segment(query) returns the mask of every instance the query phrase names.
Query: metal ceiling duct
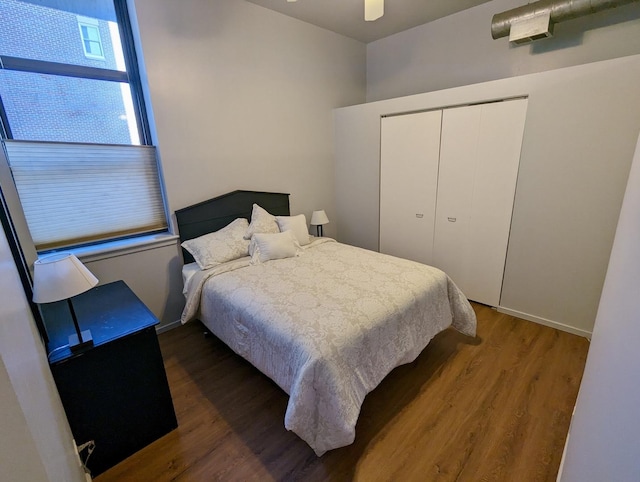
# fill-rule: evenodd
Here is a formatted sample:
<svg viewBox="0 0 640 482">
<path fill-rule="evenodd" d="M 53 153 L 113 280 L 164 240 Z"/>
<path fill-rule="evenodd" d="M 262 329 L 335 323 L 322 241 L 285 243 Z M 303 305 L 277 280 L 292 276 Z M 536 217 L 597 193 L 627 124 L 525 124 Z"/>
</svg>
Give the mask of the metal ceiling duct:
<svg viewBox="0 0 640 482">
<path fill-rule="evenodd" d="M 491 27 L 492 38 L 496 39 L 510 35 L 512 25 L 521 25 L 531 23 L 534 19 L 549 16 L 549 21 L 545 30 L 539 30 L 526 37 L 522 37 L 510 40 L 517 42 L 528 41 L 550 36 L 554 24 L 567 20 L 623 5 L 640 1 L 640 0 L 541 0 L 500 13 L 493 16 Z"/>
</svg>

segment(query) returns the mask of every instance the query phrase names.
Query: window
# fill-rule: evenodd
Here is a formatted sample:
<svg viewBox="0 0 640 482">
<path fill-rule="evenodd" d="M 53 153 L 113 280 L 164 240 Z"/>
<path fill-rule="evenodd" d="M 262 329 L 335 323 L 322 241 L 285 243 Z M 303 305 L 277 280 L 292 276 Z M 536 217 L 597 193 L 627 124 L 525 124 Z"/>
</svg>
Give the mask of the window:
<svg viewBox="0 0 640 482">
<path fill-rule="evenodd" d="M 100 59 L 104 59 L 103 51 L 99 27 L 99 22 L 95 19 L 77 16 L 79 29 L 85 56 L 89 58 Z"/>
<path fill-rule="evenodd" d="M 0 134 L 3 146 L 0 156 L 8 165 L 33 241 L 39 251 L 72 246 L 167 230 L 167 222 L 155 149 L 152 145 L 125 0 L 97 0 L 90 2 L 70 2 L 66 0 L 0 0 Z"/>
</svg>

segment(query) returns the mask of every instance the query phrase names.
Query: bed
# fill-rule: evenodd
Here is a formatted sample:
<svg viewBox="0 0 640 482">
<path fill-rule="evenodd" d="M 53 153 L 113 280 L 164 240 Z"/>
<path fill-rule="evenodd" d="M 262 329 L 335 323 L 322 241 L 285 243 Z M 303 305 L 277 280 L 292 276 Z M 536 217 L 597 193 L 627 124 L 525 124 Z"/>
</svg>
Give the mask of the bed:
<svg viewBox="0 0 640 482">
<path fill-rule="evenodd" d="M 291 221 L 288 194 L 245 191 L 236 191 L 175 212 L 182 242 L 191 248 L 184 251 L 185 263 L 183 270 L 186 303 L 181 322 L 198 319 L 217 337 L 279 385 L 289 396 L 284 426 L 298 435 L 320 456 L 329 450 L 351 444 L 355 438 L 355 427 L 364 398 L 395 367 L 413 361 L 435 335 L 451 326 L 466 335 L 475 336 L 476 322 L 474 311 L 465 297 L 445 273 L 432 267 L 339 243 L 332 239 L 310 237 L 306 244 L 296 243 L 291 230 L 271 235 L 270 239 L 294 239 L 296 255 L 261 261 L 258 241 L 269 236 L 254 233 L 250 242 L 254 256 L 242 255 L 204 268 L 194 263 L 192 244 L 210 237 L 227 237 L 226 231 L 245 232 L 257 204 L 283 224 Z M 201 253 L 195 252 L 199 264 Z"/>
</svg>

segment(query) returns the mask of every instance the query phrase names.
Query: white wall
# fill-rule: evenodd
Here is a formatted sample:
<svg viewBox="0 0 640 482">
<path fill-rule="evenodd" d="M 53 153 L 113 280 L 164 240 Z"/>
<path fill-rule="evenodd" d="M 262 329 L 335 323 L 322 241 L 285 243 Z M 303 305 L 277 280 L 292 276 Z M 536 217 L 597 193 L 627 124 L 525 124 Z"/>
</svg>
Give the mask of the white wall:
<svg viewBox="0 0 640 482">
<path fill-rule="evenodd" d="M 640 369 L 640 354 L 637 343 L 640 338 L 640 201 L 640 142 L 639 138 L 619 221 L 585 370 L 569 435 L 561 480 L 565 482 L 634 481 L 640 480 L 640 446 L 638 439 L 640 432 L 640 418 L 637 413 L 640 406 L 640 387 L 638 383 L 638 373 Z"/>
<path fill-rule="evenodd" d="M 556 24 L 553 38 L 538 41 L 528 45 L 510 46 L 507 38 L 492 40 L 490 28 L 492 15 L 530 3 L 523 0 L 495 0 L 380 40 L 367 45 L 367 102 L 384 99 L 550 70 L 640 53 L 640 4 L 636 3 Z"/>
<path fill-rule="evenodd" d="M 46 358 L 43 346 L 38 335 L 4 232 L 0 230 L 0 454 L 0 478 L 3 482 L 42 481 L 85 481 L 84 476 L 76 457 L 71 434 Z"/>
<path fill-rule="evenodd" d="M 502 309 L 521 317 L 587 336 L 592 330 L 637 134 L 640 129 L 640 55 L 573 67 L 344 108 L 335 110 L 336 162 L 336 204 L 340 217 L 338 221 L 338 240 L 374 250 L 378 249 L 380 115 L 422 110 L 528 95 L 529 100 L 501 303 Z"/>
<path fill-rule="evenodd" d="M 172 211 L 235 189 L 249 189 L 290 193 L 292 213 L 305 213 L 308 219 L 314 209 L 325 209 L 330 219 L 334 213 L 333 193 L 332 108 L 364 102 L 365 80 L 365 46 L 361 43 L 244 1 L 230 0 L 201 1 L 135 0 L 140 33 L 170 209 Z M 328 236 L 334 232 L 330 223 L 326 228 Z"/>
</svg>

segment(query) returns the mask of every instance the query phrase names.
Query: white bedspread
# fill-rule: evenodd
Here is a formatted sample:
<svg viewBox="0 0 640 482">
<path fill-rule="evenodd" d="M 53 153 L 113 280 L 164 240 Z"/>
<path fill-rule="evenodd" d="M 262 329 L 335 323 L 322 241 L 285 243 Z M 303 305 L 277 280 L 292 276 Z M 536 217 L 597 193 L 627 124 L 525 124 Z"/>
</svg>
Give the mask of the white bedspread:
<svg viewBox="0 0 640 482">
<path fill-rule="evenodd" d="M 197 273 L 191 279 L 187 292 L 187 302 L 182 319 L 183 323 L 198 316 L 215 335 L 277 383 L 290 397 L 285 417 L 285 428 L 293 431 L 309 444 L 317 454 L 352 443 L 355 437 L 355 427 L 364 398 L 394 367 L 413 361 L 436 334 L 450 326 L 470 336 L 475 336 L 476 322 L 474 311 L 464 296 L 444 272 L 429 266 L 341 244 L 329 239 L 319 239 L 312 242 L 300 257 L 269 261 L 261 265 L 250 265 L 248 257 Z"/>
</svg>

